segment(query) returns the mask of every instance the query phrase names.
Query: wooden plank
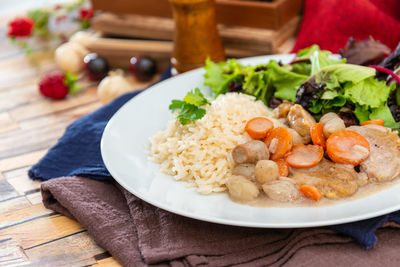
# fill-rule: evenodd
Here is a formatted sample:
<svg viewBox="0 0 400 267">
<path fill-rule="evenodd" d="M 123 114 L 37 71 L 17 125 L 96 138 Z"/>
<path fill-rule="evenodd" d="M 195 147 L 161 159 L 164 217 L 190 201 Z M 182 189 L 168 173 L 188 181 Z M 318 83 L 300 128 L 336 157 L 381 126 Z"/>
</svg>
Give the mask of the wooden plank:
<svg viewBox="0 0 400 267">
<path fill-rule="evenodd" d="M 112 257 L 110 257 L 97 261 L 97 264 L 96 264 L 92 266 L 99 267 L 122 267 L 122 266 L 117 260 Z"/>
<path fill-rule="evenodd" d="M 20 121 L 40 116 L 51 114 L 62 111 L 77 107 L 81 105 L 89 104 L 98 100 L 96 92 L 98 88 L 92 87 L 74 96 L 71 96 L 66 99 L 62 101 L 58 101 L 46 99 L 37 103 L 34 103 L 13 109 L 10 113 L 11 117 L 17 121 Z"/>
<path fill-rule="evenodd" d="M 92 23 L 92 28 L 104 34 L 109 34 L 112 36 L 118 35 L 136 38 L 143 38 L 163 40 L 173 40 L 174 24 L 173 19 L 135 15 L 117 15 L 109 13 L 105 13 L 95 17 Z M 260 52 L 262 54 L 273 53 L 275 48 L 295 34 L 301 18 L 295 16 L 280 28 L 276 30 L 270 30 L 266 29 L 237 26 L 218 25 L 219 33 L 225 49 L 243 49 Z M 153 51 L 139 51 L 147 49 L 150 44 L 158 42 L 140 42 L 131 42 L 137 46 L 130 48 L 132 50 L 150 54 Z M 101 45 L 102 39 L 93 38 L 93 44 L 89 44 L 88 48 L 91 50 Z M 170 54 L 172 50 L 166 51 Z"/>
<path fill-rule="evenodd" d="M 39 217 L 53 213 L 54 212 L 50 210 L 45 208 L 42 203 L 34 205 L 22 209 L 9 211 L 5 213 L 4 212 L 0 218 L 0 229 L 8 227 L 12 225 L 19 224 L 35 218 Z"/>
<path fill-rule="evenodd" d="M 42 196 L 40 191 L 38 192 L 36 192 L 25 195 L 25 197 L 32 205 L 36 205 L 37 204 L 42 203 Z"/>
<path fill-rule="evenodd" d="M 0 214 L 5 214 L 11 211 L 17 211 L 31 206 L 31 205 L 27 199 L 23 196 L 15 198 L 0 202 Z"/>
<path fill-rule="evenodd" d="M 0 171 L 5 172 L 12 170 L 18 169 L 23 167 L 30 166 L 36 163 L 46 154 L 47 150 L 48 149 L 44 149 L 44 150 L 35 151 L 30 153 L 24 154 L 18 156 L 6 158 L 2 160 L 0 160 Z"/>
<path fill-rule="evenodd" d="M 4 173 L 5 180 L 6 179 L 10 179 L 18 177 L 26 174 L 30 168 L 32 166 L 28 166 L 26 167 L 25 167 L 10 171 Z"/>
<path fill-rule="evenodd" d="M 85 231 L 85 232 L 80 233 L 70 236 L 45 244 L 24 250 L 32 264 L 40 264 L 40 266 L 79 266 L 86 266 L 96 263 L 94 256 L 101 253 L 104 253 L 105 250 L 96 244 L 92 237 Z"/>
<path fill-rule="evenodd" d="M 29 262 L 27 257 L 20 245 L 13 239 L 3 239 L 5 240 L 0 240 L 0 266 L 19 266 L 28 264 Z"/>
<path fill-rule="evenodd" d="M 83 231 L 84 227 L 76 221 L 67 217 L 59 215 L 56 215 L 48 217 L 40 218 L 24 223 L 0 230 L 0 239 L 4 239 L 11 238 L 15 239 L 25 249 L 29 248 L 64 237 Z"/>
<path fill-rule="evenodd" d="M 60 124 L 64 124 L 66 127 L 74 121 L 79 118 L 90 113 L 103 105 L 99 102 L 94 102 L 86 105 L 79 106 L 70 110 L 63 111 L 58 113 L 27 120 L 23 121 L 19 123 L 20 128 L 24 131 L 34 130 L 41 127 L 48 127 L 51 125 Z"/>
<path fill-rule="evenodd" d="M 41 189 L 40 188 L 40 182 L 38 181 L 34 181 L 29 178 L 27 173 L 26 172 L 24 173 L 11 179 L 7 179 L 8 183 L 20 194 L 22 195 L 26 193 L 26 192 L 30 192 Z"/>
<path fill-rule="evenodd" d="M 250 27 L 277 29 L 285 23 L 292 17 L 296 15 L 300 12 L 302 4 L 302 0 L 276 0 L 272 2 L 249 1 L 227 0 L 216 0 L 216 19 L 218 23 Z M 106 0 L 98 0 L 92 2 L 95 9 L 122 14 L 139 14 L 147 16 L 168 17 L 172 17 L 171 7 L 169 1 L 165 0 L 149 0 L 145 1 L 137 0 L 115 0 L 111 2 Z"/>
<path fill-rule="evenodd" d="M 12 90 L 8 90 L 0 91 L 0 111 L 5 112 L 12 110 L 14 108 L 32 103 L 38 101 L 43 100 L 43 97 L 39 94 L 37 84 L 33 82 L 29 82 L 28 84 L 23 84 L 19 85 L 16 89 Z M 12 101 L 9 100 L 12 99 Z"/>
<path fill-rule="evenodd" d="M 19 128 L 19 124 L 12 120 L 12 119 L 8 113 L 4 112 L 0 113 L 0 133 L 17 129 Z M 13 101 L 9 101 L 7 102 L 11 102 Z"/>
<path fill-rule="evenodd" d="M 13 198 L 17 197 L 19 195 L 18 193 L 13 187 L 6 179 L 2 179 L 1 181 L 0 179 L 0 202 L 3 201 Z"/>
<path fill-rule="evenodd" d="M 14 89 L 21 84 L 26 84 L 27 80 L 34 82 L 44 73 L 48 72 L 53 69 L 55 69 L 54 63 L 48 60 L 40 62 L 40 67 L 33 68 L 29 62 L 29 61 L 23 53 L 20 57 L 12 57 L 11 59 L 5 60 L 0 61 L 0 91 Z M 35 56 L 40 57 L 40 53 Z"/>
</svg>

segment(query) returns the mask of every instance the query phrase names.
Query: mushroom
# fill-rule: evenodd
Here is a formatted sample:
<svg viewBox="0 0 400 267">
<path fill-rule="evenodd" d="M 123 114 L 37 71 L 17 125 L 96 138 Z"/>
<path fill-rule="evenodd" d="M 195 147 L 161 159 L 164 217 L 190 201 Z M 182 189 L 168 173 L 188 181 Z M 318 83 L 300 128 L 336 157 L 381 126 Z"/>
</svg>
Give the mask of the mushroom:
<svg viewBox="0 0 400 267">
<path fill-rule="evenodd" d="M 273 161 L 269 160 L 261 160 L 257 162 L 257 163 L 254 170 L 255 178 L 257 182 L 263 185 L 263 184 L 275 181 L 279 178 L 279 168 L 277 164 Z"/>
<path fill-rule="evenodd" d="M 277 180 L 271 183 L 267 183 L 262 186 L 263 190 L 268 197 L 274 200 L 282 202 L 292 202 L 302 197 L 301 193 L 300 192 L 296 186 L 296 184 L 292 179 L 288 178 L 280 178 L 280 180 Z"/>
<path fill-rule="evenodd" d="M 234 160 L 237 164 L 248 163 L 254 163 L 258 161 L 258 160 L 269 159 L 269 151 L 265 143 L 261 141 L 257 140 L 252 140 L 244 144 L 241 144 L 235 147 L 232 152 L 232 156 Z"/>
<path fill-rule="evenodd" d="M 337 114 L 330 112 L 321 117 L 320 122 L 320 123 L 324 125 L 323 130 L 325 137 L 327 138 L 334 133 L 340 131 L 345 130 L 346 127 L 344 122 Z"/>
<path fill-rule="evenodd" d="M 291 128 L 293 128 L 303 139 L 305 143 L 309 143 L 311 141 L 310 130 L 310 129 L 316 122 L 315 120 L 310 113 L 305 110 L 301 105 L 297 104 L 291 106 L 287 116 L 288 122 Z"/>
<path fill-rule="evenodd" d="M 279 119 L 280 118 L 286 118 L 288 114 L 290 109 L 294 104 L 290 102 L 284 101 L 283 103 L 278 106 L 278 107 L 273 110 L 273 115 L 274 117 Z"/>
<path fill-rule="evenodd" d="M 232 172 L 233 175 L 240 175 L 245 177 L 251 180 L 254 180 L 255 178 L 255 164 L 248 163 L 244 163 L 235 166 Z"/>
<path fill-rule="evenodd" d="M 68 42 L 59 46 L 55 51 L 55 62 L 57 66 L 61 71 L 66 72 L 70 72 L 77 73 L 81 71 L 83 67 L 83 58 L 88 52 L 83 46 L 77 43 Z"/>
<path fill-rule="evenodd" d="M 237 175 L 232 175 L 227 179 L 227 183 L 226 183 L 230 196 L 234 199 L 240 201 L 249 201 L 253 200 L 257 198 L 260 192 L 256 184 L 250 181 L 243 176 Z"/>
<path fill-rule="evenodd" d="M 107 103 L 111 101 L 117 97 L 125 93 L 133 90 L 132 86 L 126 79 L 123 75 L 123 71 L 121 70 L 117 70 L 109 73 L 109 75 L 102 80 L 99 84 L 98 87 L 97 94 L 102 103 Z"/>
</svg>

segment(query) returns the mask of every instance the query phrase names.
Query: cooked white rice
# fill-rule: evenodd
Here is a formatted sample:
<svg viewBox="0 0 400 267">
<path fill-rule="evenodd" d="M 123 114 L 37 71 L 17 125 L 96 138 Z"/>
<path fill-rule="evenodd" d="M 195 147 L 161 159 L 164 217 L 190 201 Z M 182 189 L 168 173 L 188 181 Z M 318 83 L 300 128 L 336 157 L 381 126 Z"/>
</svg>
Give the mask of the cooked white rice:
<svg viewBox="0 0 400 267">
<path fill-rule="evenodd" d="M 160 169 L 163 173 L 173 176 L 177 180 L 187 181 L 192 186 L 198 187 L 198 192 L 205 194 L 224 191 L 227 176 L 234 165 L 231 152 L 236 145 L 244 143 L 251 139 L 244 130 L 247 121 L 255 117 L 262 116 L 270 118 L 277 126 L 280 122 L 271 118 L 272 112 L 260 101 L 255 101 L 254 97 L 247 95 L 235 93 L 229 93 L 227 94 L 218 96 L 211 104 L 204 107 L 206 110 L 206 115 L 201 119 L 183 126 L 176 119 L 176 114 L 173 115 L 167 126 L 166 130 L 161 131 L 151 138 L 150 158 L 156 162 L 161 164 Z"/>
</svg>

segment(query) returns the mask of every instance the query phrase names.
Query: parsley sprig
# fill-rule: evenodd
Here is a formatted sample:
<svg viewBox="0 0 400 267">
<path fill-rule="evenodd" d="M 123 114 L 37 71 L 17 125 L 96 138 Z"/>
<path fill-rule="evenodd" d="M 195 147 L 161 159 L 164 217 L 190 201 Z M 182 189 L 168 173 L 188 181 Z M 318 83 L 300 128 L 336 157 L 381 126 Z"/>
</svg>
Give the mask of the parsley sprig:
<svg viewBox="0 0 400 267">
<path fill-rule="evenodd" d="M 172 100 L 171 105 L 170 103 L 169 109 L 173 112 L 179 111 L 177 118 L 182 125 L 185 125 L 189 123 L 202 118 L 206 114 L 206 110 L 200 107 L 211 103 L 204 97 L 198 87 L 195 90 L 187 93 L 183 100 Z"/>
</svg>

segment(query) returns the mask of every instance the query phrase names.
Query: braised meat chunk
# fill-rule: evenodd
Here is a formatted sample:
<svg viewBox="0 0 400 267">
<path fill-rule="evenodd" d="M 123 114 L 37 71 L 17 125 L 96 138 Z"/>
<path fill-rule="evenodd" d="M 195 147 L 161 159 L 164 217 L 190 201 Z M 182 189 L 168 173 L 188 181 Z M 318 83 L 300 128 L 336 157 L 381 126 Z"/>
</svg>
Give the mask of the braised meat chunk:
<svg viewBox="0 0 400 267">
<path fill-rule="evenodd" d="M 311 168 L 305 169 L 298 169 L 292 168 L 290 172 L 289 177 L 296 181 L 298 185 L 311 184 L 318 188 L 325 198 L 336 199 L 352 195 L 356 192 L 359 186 L 359 176 L 352 166 L 348 165 L 337 164 L 325 159 L 323 159 L 319 164 Z"/>
<path fill-rule="evenodd" d="M 357 132 L 366 138 L 370 145 L 370 153 L 368 158 L 360 164 L 360 169 L 367 174 L 370 181 L 375 182 L 382 182 L 394 180 L 400 176 L 400 139 L 398 135 L 387 128 L 376 125 L 367 125 L 363 126 L 352 126 L 347 129 Z"/>
</svg>

